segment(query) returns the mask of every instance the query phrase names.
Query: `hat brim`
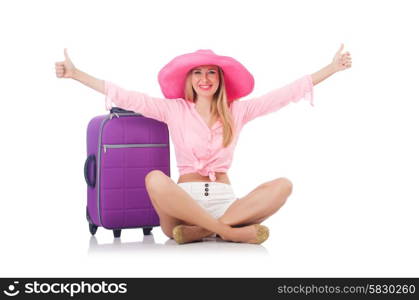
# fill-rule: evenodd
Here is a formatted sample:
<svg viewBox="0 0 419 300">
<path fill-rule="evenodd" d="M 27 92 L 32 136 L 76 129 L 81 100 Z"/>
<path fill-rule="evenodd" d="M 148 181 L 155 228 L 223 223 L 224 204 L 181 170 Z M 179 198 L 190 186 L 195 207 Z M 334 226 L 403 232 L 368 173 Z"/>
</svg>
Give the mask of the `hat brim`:
<svg viewBox="0 0 419 300">
<path fill-rule="evenodd" d="M 227 98 L 229 102 L 233 101 L 250 94 L 254 87 L 254 79 L 252 74 L 238 61 L 231 57 L 217 55 L 213 53 L 203 53 L 195 52 L 182 55 L 176 57 L 161 69 L 158 75 L 158 79 L 163 95 L 169 99 L 184 98 L 184 90 L 186 77 L 189 71 L 193 68 L 202 65 L 217 65 L 222 69 L 226 88 Z"/>
</svg>

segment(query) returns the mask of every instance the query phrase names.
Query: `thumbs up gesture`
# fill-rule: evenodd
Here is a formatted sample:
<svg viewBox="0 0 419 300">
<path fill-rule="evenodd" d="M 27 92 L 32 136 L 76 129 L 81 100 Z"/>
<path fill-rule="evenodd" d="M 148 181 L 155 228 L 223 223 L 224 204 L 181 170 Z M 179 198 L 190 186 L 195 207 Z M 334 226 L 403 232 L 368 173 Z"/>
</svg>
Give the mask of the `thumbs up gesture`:
<svg viewBox="0 0 419 300">
<path fill-rule="evenodd" d="M 64 49 L 64 52 L 65 60 L 60 62 L 56 62 L 55 64 L 56 76 L 59 78 L 73 78 L 76 69 L 74 65 L 70 59 L 66 49 Z"/>
<path fill-rule="evenodd" d="M 342 43 L 340 48 L 335 55 L 335 56 L 333 59 L 332 64 L 336 72 L 344 70 L 350 68 L 352 63 L 350 53 L 348 52 L 341 54 L 342 49 L 343 51 L 344 44 Z"/>
</svg>

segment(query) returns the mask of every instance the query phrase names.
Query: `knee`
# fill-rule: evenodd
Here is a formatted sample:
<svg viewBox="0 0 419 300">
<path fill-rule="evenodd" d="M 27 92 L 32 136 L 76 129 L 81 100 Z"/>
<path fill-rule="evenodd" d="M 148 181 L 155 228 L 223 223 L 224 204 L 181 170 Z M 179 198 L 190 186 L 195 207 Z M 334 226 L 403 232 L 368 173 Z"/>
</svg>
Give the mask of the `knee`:
<svg viewBox="0 0 419 300">
<path fill-rule="evenodd" d="M 272 185 L 273 185 L 276 192 L 280 194 L 282 195 L 280 196 L 286 195 L 287 198 L 290 194 L 291 195 L 293 189 L 293 185 L 291 181 L 288 178 L 282 177 L 272 181 Z"/>
<path fill-rule="evenodd" d="M 155 190 L 157 186 L 162 186 L 162 185 L 166 179 L 167 175 L 161 171 L 159 170 L 151 170 L 145 177 L 145 185 L 148 191 L 153 190 Z"/>
</svg>

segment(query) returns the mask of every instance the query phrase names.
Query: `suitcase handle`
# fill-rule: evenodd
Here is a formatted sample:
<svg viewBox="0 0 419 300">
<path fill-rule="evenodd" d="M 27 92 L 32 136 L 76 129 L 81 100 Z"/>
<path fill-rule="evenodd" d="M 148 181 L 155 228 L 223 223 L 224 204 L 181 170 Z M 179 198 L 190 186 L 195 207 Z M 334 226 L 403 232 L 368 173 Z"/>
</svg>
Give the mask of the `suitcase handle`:
<svg viewBox="0 0 419 300">
<path fill-rule="evenodd" d="M 110 113 L 136 113 L 133 111 L 126 110 L 118 107 L 112 107 L 110 111 Z"/>
<path fill-rule="evenodd" d="M 95 187 L 96 179 L 96 159 L 94 154 L 92 154 L 87 157 L 87 158 L 84 165 L 84 175 L 87 185 L 93 188 Z M 88 175 L 89 167 L 91 161 L 93 164 L 93 180 L 91 181 Z"/>
</svg>

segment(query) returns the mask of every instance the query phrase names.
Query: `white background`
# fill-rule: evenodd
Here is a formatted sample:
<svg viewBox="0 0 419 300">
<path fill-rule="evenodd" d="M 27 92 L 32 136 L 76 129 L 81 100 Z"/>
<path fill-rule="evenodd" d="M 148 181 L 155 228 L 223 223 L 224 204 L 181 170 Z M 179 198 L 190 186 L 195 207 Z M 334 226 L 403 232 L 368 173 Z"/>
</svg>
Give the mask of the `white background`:
<svg viewBox="0 0 419 300">
<path fill-rule="evenodd" d="M 414 1 L 217 1 L 2 1 L 0 5 L 1 46 L 0 50 L 1 124 L 0 276 L 259 276 L 419 276 L 418 214 L 419 210 L 418 75 L 417 12 Z M 256 82 L 252 96 L 260 95 L 320 69 L 330 63 L 341 42 L 352 55 L 352 69 L 337 73 L 314 87 L 314 108 L 306 100 L 291 104 L 277 112 L 261 117 L 246 125 L 240 137 L 229 174 L 235 192 L 240 198 L 262 183 L 280 177 L 288 177 L 294 184 L 294 191 L 283 208 L 266 222 L 272 232 L 269 240 L 260 246 L 225 243 L 215 241 L 179 246 L 165 237 L 158 227 L 153 236 L 144 239 L 140 230 L 123 230 L 121 241 L 114 241 L 111 232 L 99 229 L 95 238 L 91 238 L 85 218 L 86 192 L 83 169 L 86 152 L 86 128 L 91 118 L 106 113 L 103 95 L 73 80 L 56 78 L 54 62 L 64 60 L 63 48 L 67 48 L 76 67 L 98 78 L 110 80 L 124 87 L 161 97 L 156 73 L 173 57 L 200 49 L 211 49 L 219 54 L 235 57 L 254 74 Z M 172 151 L 172 178 L 177 181 L 176 161 Z"/>
</svg>

